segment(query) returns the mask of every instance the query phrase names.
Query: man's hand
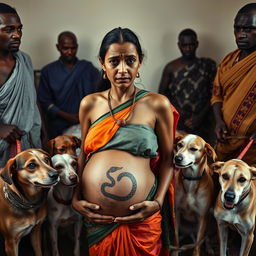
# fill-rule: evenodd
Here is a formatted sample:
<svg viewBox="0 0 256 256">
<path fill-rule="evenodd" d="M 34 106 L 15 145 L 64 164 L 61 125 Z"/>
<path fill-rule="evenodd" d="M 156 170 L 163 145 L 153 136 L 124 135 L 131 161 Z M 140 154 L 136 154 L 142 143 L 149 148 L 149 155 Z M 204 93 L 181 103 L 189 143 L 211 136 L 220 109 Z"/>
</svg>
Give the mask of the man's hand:
<svg viewBox="0 0 256 256">
<path fill-rule="evenodd" d="M 79 117 L 77 113 L 75 114 L 68 113 L 63 111 L 59 111 L 58 113 L 59 115 L 70 123 L 73 124 L 78 124 L 79 122 Z"/>
<path fill-rule="evenodd" d="M 215 132 L 217 136 L 218 141 L 222 142 L 223 144 L 226 140 L 226 139 L 228 132 L 227 127 L 224 121 L 220 121 L 216 122 Z"/>
<path fill-rule="evenodd" d="M 0 124 L 0 138 L 6 140 L 7 142 L 11 144 L 14 143 L 17 139 L 20 140 L 21 138 L 25 133 L 24 131 L 20 130 L 17 126 L 13 125 L 4 124 Z"/>
</svg>

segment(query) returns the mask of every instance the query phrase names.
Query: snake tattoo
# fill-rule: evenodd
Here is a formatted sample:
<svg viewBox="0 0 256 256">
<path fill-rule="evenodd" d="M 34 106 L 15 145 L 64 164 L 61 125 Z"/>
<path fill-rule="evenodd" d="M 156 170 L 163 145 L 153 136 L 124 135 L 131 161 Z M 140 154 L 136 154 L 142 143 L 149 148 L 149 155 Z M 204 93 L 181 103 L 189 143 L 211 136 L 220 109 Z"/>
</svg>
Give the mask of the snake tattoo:
<svg viewBox="0 0 256 256">
<path fill-rule="evenodd" d="M 111 167 L 107 172 L 106 174 L 107 178 L 112 182 L 104 182 L 101 186 L 101 193 L 105 196 L 118 201 L 124 201 L 128 200 L 133 197 L 137 189 L 137 182 L 135 178 L 132 174 L 128 172 L 124 172 L 120 173 L 117 177 L 117 181 L 119 182 L 123 177 L 127 177 L 131 180 L 132 184 L 132 188 L 130 192 L 125 196 L 118 196 L 110 193 L 106 191 L 106 187 L 114 187 L 116 183 L 116 182 L 112 176 L 110 174 L 115 172 L 121 169 L 123 169 L 123 167 Z"/>
</svg>

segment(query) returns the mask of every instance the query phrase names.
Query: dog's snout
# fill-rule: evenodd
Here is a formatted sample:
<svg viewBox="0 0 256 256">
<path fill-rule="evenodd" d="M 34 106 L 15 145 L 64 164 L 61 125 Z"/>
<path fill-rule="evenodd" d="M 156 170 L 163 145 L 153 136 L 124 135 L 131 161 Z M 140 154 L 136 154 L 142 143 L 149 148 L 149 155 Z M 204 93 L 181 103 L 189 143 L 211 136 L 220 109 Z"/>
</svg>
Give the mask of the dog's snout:
<svg viewBox="0 0 256 256">
<path fill-rule="evenodd" d="M 233 190 L 227 190 L 225 194 L 224 195 L 225 200 L 229 202 L 233 202 L 235 198 L 235 194 Z"/>
<path fill-rule="evenodd" d="M 70 181 L 74 183 L 78 182 L 77 181 L 77 176 L 75 175 L 70 175 L 69 178 Z"/>
<path fill-rule="evenodd" d="M 48 176 L 52 179 L 57 179 L 59 175 L 57 172 L 48 172 Z"/>
<path fill-rule="evenodd" d="M 183 158 L 181 155 L 177 155 L 176 157 L 175 155 L 175 162 L 178 163 L 182 162 Z"/>
</svg>

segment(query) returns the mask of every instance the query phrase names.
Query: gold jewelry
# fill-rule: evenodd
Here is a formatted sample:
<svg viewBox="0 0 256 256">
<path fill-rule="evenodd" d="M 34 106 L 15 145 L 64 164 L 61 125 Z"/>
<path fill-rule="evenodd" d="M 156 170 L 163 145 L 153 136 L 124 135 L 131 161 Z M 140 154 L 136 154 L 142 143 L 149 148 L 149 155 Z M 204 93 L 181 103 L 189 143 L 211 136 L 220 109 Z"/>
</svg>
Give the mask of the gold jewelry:
<svg viewBox="0 0 256 256">
<path fill-rule="evenodd" d="M 108 96 L 108 102 L 110 113 L 112 117 L 112 118 L 116 123 L 119 126 L 125 126 L 127 124 L 127 120 L 130 116 L 133 111 L 135 103 L 136 95 L 136 89 L 135 87 L 133 98 L 132 105 L 129 113 L 127 117 L 128 118 L 122 119 L 116 119 L 114 116 L 114 115 L 111 104 L 111 99 L 112 97 L 110 93 L 110 91 L 109 89 Z"/>
<path fill-rule="evenodd" d="M 103 79 L 107 79 L 106 73 L 107 72 L 103 71 Z"/>
<path fill-rule="evenodd" d="M 140 78 L 140 76 L 139 71 L 136 75 L 136 78 Z"/>
</svg>

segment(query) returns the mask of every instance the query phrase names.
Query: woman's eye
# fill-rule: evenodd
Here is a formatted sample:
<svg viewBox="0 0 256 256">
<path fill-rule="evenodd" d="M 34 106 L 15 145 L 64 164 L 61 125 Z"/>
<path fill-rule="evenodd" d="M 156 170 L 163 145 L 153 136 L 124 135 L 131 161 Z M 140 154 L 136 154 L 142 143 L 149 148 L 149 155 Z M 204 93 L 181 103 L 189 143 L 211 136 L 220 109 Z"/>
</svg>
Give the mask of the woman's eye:
<svg viewBox="0 0 256 256">
<path fill-rule="evenodd" d="M 109 63 L 113 66 L 117 66 L 118 64 L 118 60 L 114 59 L 110 60 Z"/>
<path fill-rule="evenodd" d="M 133 65 L 136 61 L 136 59 L 134 58 L 128 58 L 126 61 L 128 65 Z"/>
</svg>

